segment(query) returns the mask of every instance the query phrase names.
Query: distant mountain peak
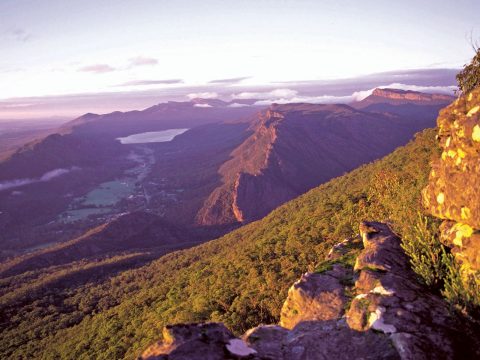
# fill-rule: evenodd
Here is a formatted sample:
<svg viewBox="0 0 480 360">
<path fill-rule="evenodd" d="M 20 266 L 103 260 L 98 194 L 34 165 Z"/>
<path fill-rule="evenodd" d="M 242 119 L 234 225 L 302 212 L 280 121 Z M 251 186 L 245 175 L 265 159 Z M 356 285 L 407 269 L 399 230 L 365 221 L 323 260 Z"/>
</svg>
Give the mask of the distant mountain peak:
<svg viewBox="0 0 480 360">
<path fill-rule="evenodd" d="M 406 101 L 404 100 L 413 101 L 452 101 L 452 96 L 444 94 L 432 94 L 409 90 L 405 90 L 389 88 L 375 88 L 372 93 L 371 96 L 389 99 L 393 100 L 397 100 Z"/>
</svg>

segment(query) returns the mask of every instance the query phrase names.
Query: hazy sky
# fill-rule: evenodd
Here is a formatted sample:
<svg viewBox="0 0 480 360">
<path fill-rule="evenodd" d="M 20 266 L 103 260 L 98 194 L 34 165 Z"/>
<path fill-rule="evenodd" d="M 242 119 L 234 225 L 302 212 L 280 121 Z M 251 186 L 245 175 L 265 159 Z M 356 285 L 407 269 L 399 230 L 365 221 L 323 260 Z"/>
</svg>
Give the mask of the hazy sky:
<svg viewBox="0 0 480 360">
<path fill-rule="evenodd" d="M 473 53 L 469 43 L 470 34 L 480 39 L 480 0 L 361 0 L 295 0 L 177 1 L 147 0 L 80 0 L 46 0 L 38 1 L 16 0 L 0 0 L 0 100 L 18 97 L 130 91 L 203 85 L 215 80 L 220 84 L 257 85 L 277 81 L 335 79 L 393 70 L 427 68 L 446 68 L 459 67 L 471 58 Z"/>
</svg>

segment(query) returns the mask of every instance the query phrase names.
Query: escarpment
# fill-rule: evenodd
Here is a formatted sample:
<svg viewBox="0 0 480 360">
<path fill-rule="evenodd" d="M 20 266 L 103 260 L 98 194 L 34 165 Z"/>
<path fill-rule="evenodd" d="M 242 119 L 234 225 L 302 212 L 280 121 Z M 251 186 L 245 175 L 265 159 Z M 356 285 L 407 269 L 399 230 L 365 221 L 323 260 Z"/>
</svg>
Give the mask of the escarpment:
<svg viewBox="0 0 480 360">
<path fill-rule="evenodd" d="M 282 311 L 280 325 L 261 325 L 247 331 L 242 337 L 236 337 L 220 323 L 170 325 L 164 329 L 163 339 L 149 347 L 139 359 L 289 359 L 463 359 L 478 358 L 480 354 L 479 340 L 468 323 L 464 323 L 454 315 L 444 300 L 419 284 L 400 245 L 400 240 L 385 223 L 365 222 L 360 225 L 361 241 L 354 238 L 334 247 L 326 260 L 316 272 L 306 274 L 290 289 Z"/>
<path fill-rule="evenodd" d="M 444 220 L 441 226 L 441 241 L 450 248 L 461 270 L 463 281 L 480 291 L 480 89 L 476 89 L 458 99 L 448 107 L 442 110 L 438 119 L 438 141 L 442 151 L 441 156 L 433 161 L 428 185 L 423 192 L 423 204 L 432 215 Z"/>
<path fill-rule="evenodd" d="M 335 104 L 328 105 L 312 104 L 273 104 L 270 108 L 259 113 L 253 118 L 249 130 L 253 133 L 231 153 L 231 158 L 220 167 L 221 184 L 212 191 L 196 215 L 196 223 L 203 225 L 211 225 L 245 223 L 260 219 L 275 208 L 312 188 L 359 166 L 381 157 L 407 142 L 417 132 L 433 125 L 439 108 L 452 100 L 447 96 L 439 96 L 410 92 L 406 95 L 396 91 L 378 90 L 383 96 L 372 96 L 351 106 Z M 387 109 L 363 109 L 362 105 L 389 106 L 390 93 L 403 99 L 399 106 L 391 106 Z"/>
</svg>

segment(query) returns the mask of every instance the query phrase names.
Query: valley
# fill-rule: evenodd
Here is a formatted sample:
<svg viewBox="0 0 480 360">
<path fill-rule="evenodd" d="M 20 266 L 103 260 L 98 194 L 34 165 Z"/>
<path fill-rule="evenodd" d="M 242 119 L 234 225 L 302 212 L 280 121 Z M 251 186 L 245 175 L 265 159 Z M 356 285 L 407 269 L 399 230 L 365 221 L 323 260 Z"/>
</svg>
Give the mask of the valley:
<svg viewBox="0 0 480 360">
<path fill-rule="evenodd" d="M 420 190 L 426 185 L 430 158 L 436 154 L 434 129 L 423 130 L 434 125 L 438 110 L 450 97 L 440 99 L 417 93 L 383 90 L 360 102 L 350 105 L 291 104 L 268 106 L 236 121 L 208 121 L 197 126 L 131 133 L 131 124 L 127 121 L 128 132 L 119 129 L 107 134 L 83 122 L 78 133 L 75 127 L 61 135 L 53 134 L 35 144 L 25 146 L 1 165 L 4 182 L 13 180 L 5 175 L 19 168 L 20 179 L 37 179 L 0 191 L 4 231 L 3 260 L 0 264 L 1 329 L 10 342 L 0 344 L 0 353 L 6 356 L 31 356 L 32 352 L 40 351 L 48 358 L 101 354 L 114 358 L 132 358 L 157 336 L 162 326 L 168 323 L 207 321 L 222 321 L 237 335 L 258 324 L 278 322 L 282 302 L 292 281 L 306 270 L 329 268 L 330 263 L 317 260 L 328 257 L 334 244 L 354 236 L 356 224 L 364 219 L 390 218 L 399 233 L 408 232 L 420 208 Z M 16 216 L 17 229 L 4 219 L 33 205 L 38 206 L 31 217 Z M 66 144 L 75 144 L 74 150 L 57 159 L 54 154 Z M 352 256 L 341 257 L 344 266 L 352 266 Z M 415 117 L 406 115 L 418 108 Z M 47 329 L 40 335 L 34 329 Z M 81 346 L 72 351 L 73 343 Z"/>
<path fill-rule="evenodd" d="M 182 227 L 189 236 L 179 240 L 190 242 L 192 235 L 197 242 L 214 238 L 239 226 L 263 217 L 276 207 L 320 184 L 386 154 L 408 141 L 415 132 L 433 125 L 437 111 L 450 97 L 433 97 L 421 94 L 384 89 L 351 106 L 303 104 L 273 105 L 265 110 L 256 106 L 230 107 L 226 103 L 201 99 L 190 102 L 160 104 L 140 112 L 99 115 L 88 114 L 65 125 L 45 138 L 26 145 L 0 164 L 0 197 L 1 257 L 8 258 L 80 237 L 91 229 L 119 220 L 122 216 L 139 212 L 152 214 L 168 224 Z M 124 244 L 124 250 L 133 251 L 140 247 L 128 241 Z M 375 107 L 372 111 L 365 111 L 364 106 Z M 170 127 L 174 118 L 179 126 Z M 210 107 L 198 107 L 199 102 Z M 110 122 L 117 125 L 105 127 Z"/>
<path fill-rule="evenodd" d="M 140 1 L 0 0 L 0 269 L 0 360 L 480 360 L 480 41 L 479 0 L 407 1 L 191 1 Z"/>
</svg>

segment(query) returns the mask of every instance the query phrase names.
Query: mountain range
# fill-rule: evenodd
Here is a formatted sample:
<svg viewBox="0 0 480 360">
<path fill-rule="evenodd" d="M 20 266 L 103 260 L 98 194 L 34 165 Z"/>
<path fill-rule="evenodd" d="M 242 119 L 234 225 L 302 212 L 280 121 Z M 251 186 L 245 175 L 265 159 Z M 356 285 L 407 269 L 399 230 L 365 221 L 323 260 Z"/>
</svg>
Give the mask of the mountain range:
<svg viewBox="0 0 480 360">
<path fill-rule="evenodd" d="M 408 141 L 416 131 L 433 126 L 437 112 L 452 97 L 378 88 L 366 99 L 349 105 L 275 104 L 268 107 L 253 106 L 254 101 L 197 99 L 187 102 L 171 102 L 157 105 L 142 111 L 119 112 L 103 115 L 87 114 L 62 126 L 47 136 L 28 143 L 0 163 L 0 222 L 2 254 L 6 257 L 77 238 L 93 228 L 117 219 L 119 215 L 132 212 L 147 212 L 158 217 L 165 226 L 182 227 L 187 235 L 179 240 L 188 242 L 192 231 L 202 241 L 222 234 L 242 224 L 259 219 L 281 204 L 328 180 L 382 156 Z M 134 134 L 173 129 L 190 129 L 167 142 L 122 144 L 116 139 Z M 126 240 L 124 250 L 134 249 L 138 245 Z"/>
<path fill-rule="evenodd" d="M 413 222 L 420 192 L 427 182 L 430 158 L 436 154 L 434 130 L 423 130 L 434 126 L 438 111 L 454 99 L 450 96 L 377 88 L 366 99 L 350 104 L 273 104 L 262 108 L 246 102 L 205 99 L 159 104 L 146 110 L 102 115 L 87 114 L 17 149 L 0 164 L 0 225 L 2 260 L 0 264 L 0 325 L 5 341 L 0 342 L 2 357 L 30 358 L 36 354 L 48 358 L 98 357 L 119 358 L 136 356 L 157 337 L 161 327 L 171 322 L 222 321 L 237 335 L 258 324 L 278 322 L 289 285 L 306 269 L 315 270 L 330 265 L 321 261 L 335 244 L 353 236 L 360 220 L 384 218 L 406 226 L 395 229 L 402 233 Z M 145 133 L 159 141 L 123 143 L 118 139 Z M 356 246 L 341 260 L 350 268 L 358 252 Z"/>
</svg>

